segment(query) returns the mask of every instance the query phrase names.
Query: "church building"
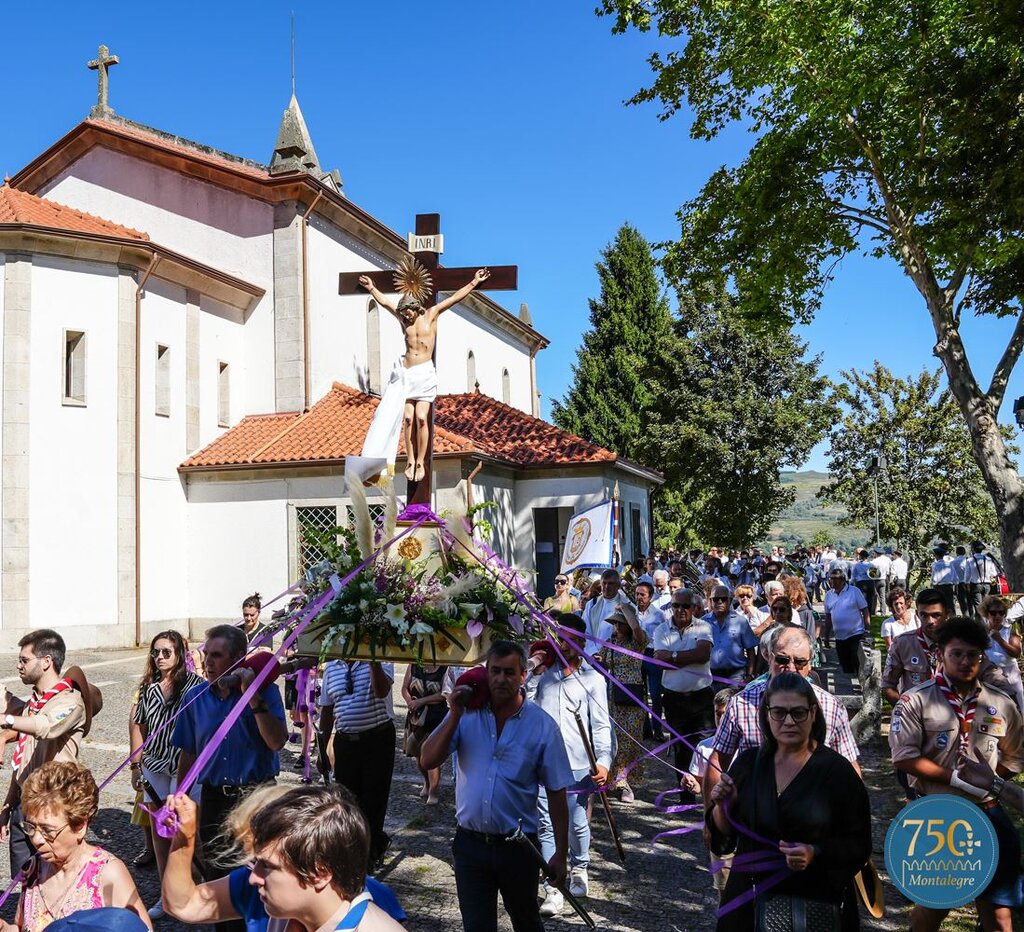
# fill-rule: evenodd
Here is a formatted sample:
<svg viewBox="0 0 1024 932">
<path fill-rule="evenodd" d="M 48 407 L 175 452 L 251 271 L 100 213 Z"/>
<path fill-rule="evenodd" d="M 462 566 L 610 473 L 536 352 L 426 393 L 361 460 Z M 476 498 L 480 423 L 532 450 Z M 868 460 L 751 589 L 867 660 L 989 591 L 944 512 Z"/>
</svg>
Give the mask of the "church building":
<svg viewBox="0 0 1024 932">
<path fill-rule="evenodd" d="M 267 165 L 240 158 L 120 117 L 107 104 L 107 67 L 116 60 L 100 47 L 98 103 L 84 120 L 0 186 L 0 341 L 3 480 L 0 501 L 0 648 L 11 649 L 30 628 L 55 626 L 73 647 L 134 645 L 171 626 L 198 636 L 208 625 L 238 618 L 242 598 L 258 589 L 266 598 L 286 589 L 315 557 L 308 535 L 347 521 L 343 458 L 359 453 L 383 384 L 404 347 L 399 325 L 366 294 L 339 294 L 339 273 L 395 269 L 411 244 L 345 196 L 340 173 L 322 167 L 294 94 L 285 112 Z M 650 547 L 650 493 L 662 477 L 539 420 L 535 359 L 549 342 L 535 329 L 525 304 L 513 314 L 487 294 L 475 292 L 440 319 L 436 355 L 440 394 L 436 402 L 432 504 L 436 512 L 463 512 L 469 503 L 489 501 L 494 548 L 549 590 L 571 514 L 620 492 L 620 550 L 628 558 Z"/>
</svg>

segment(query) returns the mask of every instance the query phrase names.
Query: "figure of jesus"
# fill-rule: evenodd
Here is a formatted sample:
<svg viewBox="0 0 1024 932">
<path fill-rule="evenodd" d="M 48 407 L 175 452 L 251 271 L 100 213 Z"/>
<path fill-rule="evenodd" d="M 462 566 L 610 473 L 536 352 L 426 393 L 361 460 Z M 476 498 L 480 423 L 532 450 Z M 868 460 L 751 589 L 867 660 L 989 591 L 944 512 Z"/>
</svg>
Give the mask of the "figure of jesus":
<svg viewBox="0 0 1024 932">
<path fill-rule="evenodd" d="M 430 405 L 437 396 L 437 376 L 432 358 L 435 346 L 438 320 L 441 313 L 463 300 L 476 288 L 490 277 L 490 271 L 485 268 L 478 270 L 468 284 L 435 305 L 426 308 L 416 299 L 408 295 L 403 296 L 397 306 L 378 290 L 368 276 L 361 276 L 358 283 L 369 292 L 377 303 L 395 316 L 403 330 L 406 347 L 405 355 L 396 366 L 381 401 L 381 408 L 385 408 L 388 392 L 403 390 L 405 400 L 402 424 L 408 463 L 405 473 L 408 480 L 419 481 L 424 478 L 429 435 L 427 419 Z M 393 447 L 389 452 L 391 462 L 395 452 Z M 366 443 L 371 445 L 369 434 Z"/>
</svg>

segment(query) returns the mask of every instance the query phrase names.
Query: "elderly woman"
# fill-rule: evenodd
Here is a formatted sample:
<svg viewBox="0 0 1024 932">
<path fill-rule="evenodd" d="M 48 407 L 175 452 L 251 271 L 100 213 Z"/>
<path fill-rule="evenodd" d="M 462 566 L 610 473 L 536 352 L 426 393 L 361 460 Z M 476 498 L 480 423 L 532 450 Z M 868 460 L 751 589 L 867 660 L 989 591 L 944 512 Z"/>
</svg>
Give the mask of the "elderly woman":
<svg viewBox="0 0 1024 932">
<path fill-rule="evenodd" d="M 400 906 L 389 889 L 365 876 L 370 844 L 368 825 L 354 797 L 343 787 L 288 787 L 266 786 L 253 792 L 229 814 L 224 831 L 234 840 L 235 852 L 249 861 L 222 878 L 196 886 L 191 873 L 197 830 L 196 805 L 186 796 L 170 797 L 167 802 L 177 818 L 177 828 L 163 880 L 162 895 L 167 912 L 186 923 L 195 924 L 244 919 L 249 932 L 285 932 L 293 921 L 308 930 L 360 930 L 364 932 L 399 932 L 403 928 L 392 916 L 405 919 Z"/>
<path fill-rule="evenodd" d="M 987 658 L 1002 671 L 1013 690 L 1013 696 L 1019 709 L 1024 710 L 1024 687 L 1018 662 L 1022 652 L 1022 640 L 1007 619 L 1009 604 L 1007 600 L 997 595 L 991 595 L 984 600 L 979 609 L 985 622 L 990 640 L 990 645 L 985 652 Z"/>
<path fill-rule="evenodd" d="M 891 613 L 890 617 L 884 620 L 881 627 L 881 633 L 886 643 L 887 650 L 891 649 L 893 641 L 900 635 L 920 628 L 920 623 L 912 606 L 909 595 L 904 588 L 893 588 L 886 594 L 886 603 Z"/>
<path fill-rule="evenodd" d="M 743 584 L 736 587 L 734 595 L 738 605 L 738 611 L 746 617 L 754 634 L 759 637 L 770 622 L 770 618 L 754 605 L 755 593 L 754 588 L 750 585 Z"/>
<path fill-rule="evenodd" d="M 620 792 L 623 803 L 632 803 L 635 798 L 632 786 L 640 786 L 643 782 L 643 755 L 647 751 L 639 741 L 647 713 L 620 688 L 613 683 L 610 688 L 610 714 L 623 733 L 637 740 L 626 738 L 618 742 L 610 773 L 609 785 Z M 607 619 L 613 626 L 610 642 L 637 655 L 642 655 L 649 641 L 631 605 L 625 604 L 618 607 Z M 603 652 L 604 666 L 615 679 L 642 701 L 645 694 L 645 681 L 640 657 L 628 655 L 610 648 Z"/>
<path fill-rule="evenodd" d="M 98 810 L 99 791 L 90 771 L 76 763 L 51 761 L 43 765 L 26 779 L 22 789 L 23 830 L 38 851 L 27 873 L 17 912 L 16 924 L 19 929 L 39 932 L 52 922 L 78 911 L 110 906 L 133 910 L 150 930 L 152 925 L 132 878 L 124 864 L 110 853 L 85 841 L 90 820 Z"/>
<path fill-rule="evenodd" d="M 763 745 L 740 752 L 711 794 L 706 820 L 713 854 L 736 853 L 736 857 L 752 852 L 774 857 L 790 871 L 778 885 L 758 892 L 756 885 L 778 869 L 775 865 L 757 873 L 734 865 L 723 895 L 723 907 L 752 890 L 757 895 L 721 917 L 717 929 L 741 932 L 764 928 L 794 928 L 790 912 L 796 900 L 806 907 L 807 929 L 833 930 L 839 927 L 843 896 L 871 852 L 871 817 L 867 790 L 848 760 L 825 745 L 826 724 L 811 685 L 799 674 L 782 673 L 772 679 L 758 709 Z M 843 929 L 858 929 L 857 913 L 851 912 L 843 921 Z M 772 840 L 771 848 L 750 835 Z"/>
</svg>

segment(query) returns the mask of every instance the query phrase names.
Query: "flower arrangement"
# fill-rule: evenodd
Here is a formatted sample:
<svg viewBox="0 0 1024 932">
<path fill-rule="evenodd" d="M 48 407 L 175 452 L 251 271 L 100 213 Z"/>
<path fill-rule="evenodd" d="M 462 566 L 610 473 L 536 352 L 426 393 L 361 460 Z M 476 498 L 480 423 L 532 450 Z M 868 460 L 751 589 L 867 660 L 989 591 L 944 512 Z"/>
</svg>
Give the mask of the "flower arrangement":
<svg viewBox="0 0 1024 932">
<path fill-rule="evenodd" d="M 414 535 L 404 536 L 397 544 L 380 553 L 344 587 L 311 626 L 317 640 L 321 659 L 329 652 L 336 655 L 438 662 L 438 655 L 469 654 L 473 641 L 486 634 L 490 638 L 521 639 L 533 626 L 530 612 L 512 592 L 527 590 L 526 582 L 518 574 L 500 573 L 488 561 L 494 555 L 473 536 L 472 515 L 467 519 L 453 519 L 438 529 L 444 557 L 440 560 Z M 314 541 L 326 558 L 306 572 L 304 588 L 310 596 L 327 591 L 333 577 L 345 575 L 396 535 L 396 505 L 393 487 L 385 485 L 386 508 L 382 523 L 374 527 L 361 483 L 350 484 L 355 529 L 339 527 Z"/>
</svg>

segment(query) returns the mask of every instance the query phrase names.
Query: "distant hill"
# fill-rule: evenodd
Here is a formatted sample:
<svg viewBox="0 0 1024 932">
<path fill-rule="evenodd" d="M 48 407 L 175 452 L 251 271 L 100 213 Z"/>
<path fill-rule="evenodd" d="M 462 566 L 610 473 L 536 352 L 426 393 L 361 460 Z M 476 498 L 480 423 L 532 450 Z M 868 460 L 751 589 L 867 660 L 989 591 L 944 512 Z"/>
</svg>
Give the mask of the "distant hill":
<svg viewBox="0 0 1024 932">
<path fill-rule="evenodd" d="M 830 534 L 835 544 L 845 549 L 866 544 L 871 537 L 869 529 L 849 527 L 841 522 L 846 513 L 841 507 L 823 504 L 816 499 L 816 493 L 829 479 L 828 473 L 812 470 L 802 471 L 784 471 L 781 476 L 783 485 L 795 487 L 796 497 L 793 505 L 784 511 L 772 526 L 769 535 L 763 544 L 789 546 L 799 543 L 807 543 L 819 530 Z"/>
</svg>

